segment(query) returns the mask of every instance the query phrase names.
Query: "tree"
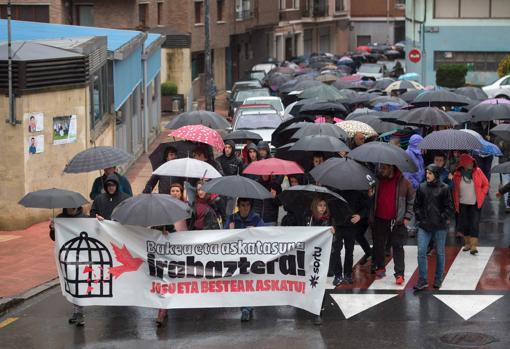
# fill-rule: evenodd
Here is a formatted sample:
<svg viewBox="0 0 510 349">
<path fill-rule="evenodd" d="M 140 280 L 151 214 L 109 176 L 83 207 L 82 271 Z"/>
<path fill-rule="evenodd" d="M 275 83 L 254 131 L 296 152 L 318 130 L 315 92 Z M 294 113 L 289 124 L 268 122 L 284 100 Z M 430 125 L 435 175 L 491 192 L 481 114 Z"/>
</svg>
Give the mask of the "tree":
<svg viewBox="0 0 510 349">
<path fill-rule="evenodd" d="M 498 75 L 500 78 L 502 77 L 510 74 L 510 55 L 506 55 L 499 63 L 498 68 Z"/>
</svg>

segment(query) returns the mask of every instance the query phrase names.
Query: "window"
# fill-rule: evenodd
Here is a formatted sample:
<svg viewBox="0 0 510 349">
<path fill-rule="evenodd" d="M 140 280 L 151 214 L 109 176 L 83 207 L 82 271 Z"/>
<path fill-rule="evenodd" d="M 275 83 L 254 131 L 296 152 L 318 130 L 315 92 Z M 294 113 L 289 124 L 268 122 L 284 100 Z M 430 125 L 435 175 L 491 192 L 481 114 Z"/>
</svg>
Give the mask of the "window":
<svg viewBox="0 0 510 349">
<path fill-rule="evenodd" d="M 223 16 L 224 8 L 224 0 L 217 0 L 217 21 L 222 21 L 224 20 Z"/>
<path fill-rule="evenodd" d="M 482 71 L 493 72 L 497 70 L 499 61 L 505 57 L 509 52 L 463 52 L 441 51 L 434 51 L 434 70 L 437 70 L 437 67 L 442 64 L 472 64 L 474 71 Z"/>
<path fill-rule="evenodd" d="M 94 26 L 93 7 L 92 5 L 80 5 L 78 6 L 77 7 L 77 16 L 78 22 L 77 24 L 81 26 Z"/>
<path fill-rule="evenodd" d="M 90 76 L 90 81 L 91 121 L 91 126 L 92 128 L 99 123 L 102 119 L 105 113 L 109 112 L 110 97 L 111 95 L 109 92 L 108 68 L 108 64 L 104 64 L 102 67 Z"/>
<path fill-rule="evenodd" d="M 239 20 L 250 18 L 253 16 L 252 0 L 236 0 L 235 8 L 236 10 L 236 19 Z"/>
<path fill-rule="evenodd" d="M 11 5 L 11 9 L 12 19 L 18 20 L 49 23 L 49 5 Z M 0 5 L 0 18 L 5 19 L 7 18 L 7 5 Z"/>
<path fill-rule="evenodd" d="M 160 25 L 162 24 L 162 18 L 163 6 L 163 2 L 158 2 L 157 5 L 157 24 Z"/>
<path fill-rule="evenodd" d="M 147 10 L 148 4 L 140 4 L 138 5 L 139 9 L 139 26 L 142 27 L 146 27 L 147 25 Z"/>
<path fill-rule="evenodd" d="M 371 36 L 369 35 L 357 35 L 357 46 L 363 46 L 367 45 L 371 43 Z"/>
<path fill-rule="evenodd" d="M 299 9 L 299 0 L 279 0 L 279 8 L 280 10 Z"/>
<path fill-rule="evenodd" d="M 335 12 L 343 12 L 345 10 L 344 5 L 344 0 L 335 0 Z"/>
<path fill-rule="evenodd" d="M 203 1 L 195 1 L 194 6 L 195 18 L 195 22 L 196 24 L 203 23 L 202 18 Z"/>
<path fill-rule="evenodd" d="M 508 0 L 435 0 L 434 3 L 435 4 L 434 13 L 435 18 L 510 18 L 510 8 Z"/>
</svg>

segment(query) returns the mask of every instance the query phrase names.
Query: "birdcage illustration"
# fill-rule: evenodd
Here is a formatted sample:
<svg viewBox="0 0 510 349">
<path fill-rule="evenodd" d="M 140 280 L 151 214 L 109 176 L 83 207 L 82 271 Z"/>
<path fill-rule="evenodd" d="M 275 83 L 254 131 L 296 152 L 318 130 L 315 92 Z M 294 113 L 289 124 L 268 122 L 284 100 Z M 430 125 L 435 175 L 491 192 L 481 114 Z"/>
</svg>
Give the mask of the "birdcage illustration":
<svg viewBox="0 0 510 349">
<path fill-rule="evenodd" d="M 66 242 L 61 248 L 59 252 L 59 263 L 64 281 L 65 287 L 65 291 L 74 297 L 78 298 L 97 297 L 112 297 L 112 278 L 108 270 L 113 266 L 111 253 L 103 243 L 96 239 L 89 237 L 86 232 L 81 232 L 79 236 Z"/>
</svg>

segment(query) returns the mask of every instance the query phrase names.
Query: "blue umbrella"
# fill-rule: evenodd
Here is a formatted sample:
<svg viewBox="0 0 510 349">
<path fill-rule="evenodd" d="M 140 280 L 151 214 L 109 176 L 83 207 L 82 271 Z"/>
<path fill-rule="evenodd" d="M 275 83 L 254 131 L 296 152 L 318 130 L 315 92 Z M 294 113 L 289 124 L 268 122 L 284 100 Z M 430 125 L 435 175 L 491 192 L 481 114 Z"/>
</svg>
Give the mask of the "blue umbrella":
<svg viewBox="0 0 510 349">
<path fill-rule="evenodd" d="M 386 102 L 382 103 L 379 103 L 375 104 L 373 109 L 377 111 L 382 111 L 383 109 L 387 109 L 387 111 L 393 111 L 400 110 L 402 107 L 403 106 L 398 103 L 394 102 Z"/>
<path fill-rule="evenodd" d="M 419 81 L 420 79 L 420 75 L 416 73 L 408 73 L 399 76 L 399 80 L 410 80 Z"/>
<path fill-rule="evenodd" d="M 487 141 L 477 132 L 473 130 L 469 129 L 463 129 L 459 131 L 462 131 L 468 133 L 476 137 L 481 144 L 482 144 L 482 148 L 480 149 L 475 149 L 474 148 L 473 153 L 477 155 L 491 156 L 501 156 L 503 155 L 501 151 L 498 146 L 492 143 Z"/>
</svg>

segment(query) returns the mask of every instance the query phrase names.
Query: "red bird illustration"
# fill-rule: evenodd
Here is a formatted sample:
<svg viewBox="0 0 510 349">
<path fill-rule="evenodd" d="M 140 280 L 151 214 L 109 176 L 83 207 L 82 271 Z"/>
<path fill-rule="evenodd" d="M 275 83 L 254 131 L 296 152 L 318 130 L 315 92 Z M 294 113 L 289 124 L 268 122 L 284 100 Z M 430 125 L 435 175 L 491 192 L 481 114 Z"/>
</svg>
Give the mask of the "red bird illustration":
<svg viewBox="0 0 510 349">
<path fill-rule="evenodd" d="M 122 248 L 120 248 L 111 242 L 113 247 L 115 255 L 116 260 L 123 265 L 119 266 L 109 268 L 109 273 L 113 275 L 115 279 L 124 273 L 138 270 L 138 269 L 143 262 L 143 258 L 134 258 L 128 250 L 124 244 Z"/>
</svg>

